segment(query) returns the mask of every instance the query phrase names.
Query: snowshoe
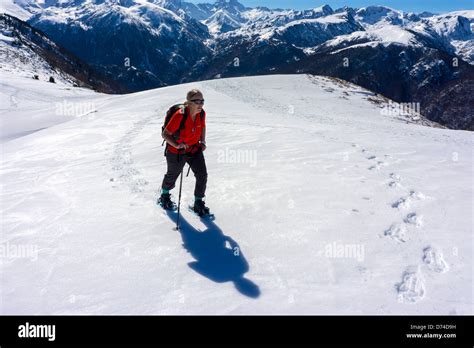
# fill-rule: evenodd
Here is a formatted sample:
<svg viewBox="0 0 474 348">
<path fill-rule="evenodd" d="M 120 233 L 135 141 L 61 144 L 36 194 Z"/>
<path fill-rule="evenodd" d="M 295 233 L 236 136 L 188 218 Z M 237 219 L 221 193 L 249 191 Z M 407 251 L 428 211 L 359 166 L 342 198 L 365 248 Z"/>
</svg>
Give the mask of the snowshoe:
<svg viewBox="0 0 474 348">
<path fill-rule="evenodd" d="M 172 200 L 171 202 L 170 194 L 162 194 L 156 203 L 164 209 L 173 211 L 177 210 L 177 205 Z"/>
<path fill-rule="evenodd" d="M 205 206 L 205 202 L 202 200 L 196 200 L 194 204 L 189 206 L 190 211 L 191 211 L 197 215 L 201 218 L 205 218 L 214 219 L 214 214 L 210 213 L 210 209 L 209 208 Z"/>
</svg>

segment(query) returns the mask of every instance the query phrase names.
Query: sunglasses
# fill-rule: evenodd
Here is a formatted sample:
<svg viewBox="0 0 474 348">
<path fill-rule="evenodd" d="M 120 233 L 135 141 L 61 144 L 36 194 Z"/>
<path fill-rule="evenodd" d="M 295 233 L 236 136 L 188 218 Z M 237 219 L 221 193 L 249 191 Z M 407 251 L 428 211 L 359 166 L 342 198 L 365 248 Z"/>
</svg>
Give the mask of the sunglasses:
<svg viewBox="0 0 474 348">
<path fill-rule="evenodd" d="M 199 105 L 203 105 L 205 101 L 204 99 L 194 99 L 190 101 L 193 102 L 195 104 Z"/>
</svg>

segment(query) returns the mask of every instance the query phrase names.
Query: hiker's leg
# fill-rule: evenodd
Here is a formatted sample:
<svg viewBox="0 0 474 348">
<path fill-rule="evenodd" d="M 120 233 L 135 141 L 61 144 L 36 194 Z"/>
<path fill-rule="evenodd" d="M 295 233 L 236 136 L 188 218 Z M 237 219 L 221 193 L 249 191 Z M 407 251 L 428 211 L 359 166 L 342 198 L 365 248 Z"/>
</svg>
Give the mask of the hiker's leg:
<svg viewBox="0 0 474 348">
<path fill-rule="evenodd" d="M 207 169 L 204 156 L 202 151 L 198 152 L 194 157 L 187 162 L 191 164 L 191 168 L 195 176 L 196 180 L 195 191 L 194 193 L 195 197 L 204 198 L 207 184 L 207 177 L 208 179 Z"/>
<path fill-rule="evenodd" d="M 180 174 L 186 162 L 186 161 L 183 155 L 179 155 L 175 154 L 169 152 L 166 154 L 167 166 L 167 172 L 164 177 L 162 184 L 162 190 L 167 191 L 172 190 L 175 186 L 176 181 Z"/>
</svg>

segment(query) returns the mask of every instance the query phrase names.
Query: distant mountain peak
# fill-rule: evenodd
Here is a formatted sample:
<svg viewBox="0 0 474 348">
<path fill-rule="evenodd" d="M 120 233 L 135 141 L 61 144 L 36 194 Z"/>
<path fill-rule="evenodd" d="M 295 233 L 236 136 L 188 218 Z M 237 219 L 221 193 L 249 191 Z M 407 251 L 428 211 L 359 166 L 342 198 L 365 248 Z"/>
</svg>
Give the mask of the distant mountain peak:
<svg viewBox="0 0 474 348">
<path fill-rule="evenodd" d="M 214 5 L 217 9 L 227 9 L 240 12 L 246 10 L 246 7 L 237 0 L 217 0 Z"/>
<path fill-rule="evenodd" d="M 315 11 L 323 12 L 329 14 L 331 14 L 335 11 L 327 4 L 320 6 L 313 9 Z"/>
</svg>

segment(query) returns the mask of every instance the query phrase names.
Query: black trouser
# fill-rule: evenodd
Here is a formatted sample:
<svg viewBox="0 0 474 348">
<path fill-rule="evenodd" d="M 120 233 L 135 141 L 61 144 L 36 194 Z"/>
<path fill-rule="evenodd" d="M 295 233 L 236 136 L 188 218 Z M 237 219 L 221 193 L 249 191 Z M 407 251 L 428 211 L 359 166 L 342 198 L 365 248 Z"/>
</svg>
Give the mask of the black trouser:
<svg viewBox="0 0 474 348">
<path fill-rule="evenodd" d="M 187 162 L 190 166 L 196 178 L 196 182 L 194 194 L 197 197 L 203 198 L 205 195 L 208 175 L 204 156 L 202 150 L 193 155 L 180 154 L 178 155 L 167 151 L 166 155 L 167 163 L 167 172 L 164 177 L 162 185 L 162 188 L 168 190 L 172 190 L 175 186 L 176 181 Z"/>
</svg>

